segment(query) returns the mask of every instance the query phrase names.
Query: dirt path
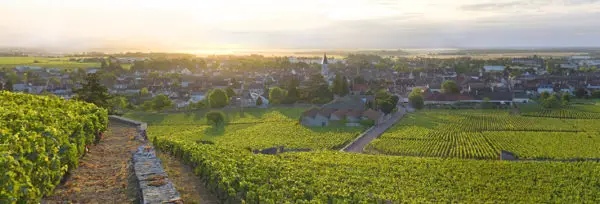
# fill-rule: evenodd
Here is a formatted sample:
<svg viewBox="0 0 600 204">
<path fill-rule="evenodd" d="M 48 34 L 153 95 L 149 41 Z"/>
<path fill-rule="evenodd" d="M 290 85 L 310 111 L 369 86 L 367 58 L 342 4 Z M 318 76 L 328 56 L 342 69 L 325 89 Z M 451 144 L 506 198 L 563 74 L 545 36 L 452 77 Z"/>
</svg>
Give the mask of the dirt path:
<svg viewBox="0 0 600 204">
<path fill-rule="evenodd" d="M 173 183 L 180 194 L 182 199 L 185 203 L 200 204 L 214 204 L 219 203 L 217 198 L 206 189 L 205 186 L 200 177 L 198 177 L 194 174 L 193 169 L 176 158 L 164 153 L 157 152 L 157 156 L 160 158 L 164 168 L 167 173 L 169 178 Z"/>
<path fill-rule="evenodd" d="M 98 145 L 90 147 L 90 151 L 80 160 L 79 167 L 71 172 L 71 175 L 63 185 L 58 186 L 55 190 L 53 195 L 43 199 L 42 203 L 129 203 L 136 202 L 136 197 L 135 192 L 136 184 L 130 179 L 135 177 L 130 167 L 130 163 L 132 154 L 140 143 L 133 138 L 137 132 L 135 128 L 111 122 L 108 131 L 104 133 L 104 138 Z"/>
<path fill-rule="evenodd" d="M 343 150 L 346 152 L 351 152 L 362 153 L 366 145 L 368 144 L 374 139 L 378 137 L 389 128 L 392 126 L 404 116 L 405 112 L 405 110 L 399 108 L 399 111 L 393 114 L 391 118 L 387 121 L 382 124 L 377 125 L 364 135 L 362 137 L 355 141 L 346 148 Z"/>
</svg>

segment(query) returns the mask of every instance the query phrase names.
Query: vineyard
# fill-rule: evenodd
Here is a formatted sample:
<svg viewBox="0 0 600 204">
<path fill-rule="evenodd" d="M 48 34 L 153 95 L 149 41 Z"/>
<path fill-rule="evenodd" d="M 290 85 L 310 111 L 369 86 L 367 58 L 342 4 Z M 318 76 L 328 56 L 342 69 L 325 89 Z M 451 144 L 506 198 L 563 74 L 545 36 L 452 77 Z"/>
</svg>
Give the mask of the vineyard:
<svg viewBox="0 0 600 204">
<path fill-rule="evenodd" d="M 195 172 L 207 181 L 207 186 L 224 202 L 269 203 L 382 203 L 386 201 L 415 203 L 451 202 L 481 203 L 486 202 L 533 203 L 569 203 L 586 201 L 593 202 L 600 198 L 599 184 L 600 164 L 593 162 L 579 162 L 557 163 L 491 161 L 380 156 L 324 151 L 275 155 L 253 154 L 245 150 L 221 145 L 198 144 L 182 139 L 159 137 L 155 142 L 158 148 L 184 160 L 195 167 Z"/>
<path fill-rule="evenodd" d="M 44 196 L 50 194 L 66 172 L 77 167 L 79 158 L 84 154 L 86 146 L 94 142 L 98 135 L 107 128 L 107 111 L 90 104 L 73 101 L 67 101 L 54 96 L 38 96 L 5 92 L 0 92 L 0 144 L 0 194 L 0 203 L 13 203 L 18 201 L 25 203 L 36 203 Z"/>
<path fill-rule="evenodd" d="M 553 110 L 555 109 L 545 109 L 535 104 L 530 104 L 526 105 L 523 105 L 520 107 L 521 115 L 525 116 L 538 117 L 562 118 L 567 119 L 600 119 L 600 105 L 570 105 L 564 108 Z"/>
<path fill-rule="evenodd" d="M 474 160 L 457 158 L 497 158 L 496 150 L 504 146 L 518 150 L 528 145 L 538 145 L 538 149 L 529 149 L 523 153 L 536 157 L 548 157 L 565 158 L 595 156 L 599 137 L 583 130 L 594 125 L 584 124 L 553 118 L 541 118 L 514 116 L 501 111 L 422 112 L 410 114 L 380 139 L 379 144 L 391 143 L 384 147 L 407 155 L 457 157 L 448 159 L 359 154 L 331 151 L 355 137 L 363 129 L 349 128 L 307 128 L 297 124 L 296 118 L 285 114 L 287 110 L 272 109 L 250 115 L 229 118 L 226 126 L 221 129 L 206 125 L 201 119 L 193 120 L 193 115 L 173 115 L 157 116 L 148 114 L 137 119 L 155 122 L 149 126 L 148 133 L 155 146 L 190 165 L 196 174 L 206 181 L 206 186 L 222 203 L 403 203 L 432 203 L 436 202 L 481 203 L 491 202 L 512 203 L 552 203 L 597 202 L 600 197 L 600 180 L 596 175 L 600 174 L 600 165 L 596 162 L 536 162 L 532 161 L 514 162 L 491 160 Z M 279 145 L 294 148 L 313 148 L 311 152 L 286 153 L 274 155 L 254 154 L 247 148 L 266 148 Z M 532 134 L 528 137 L 519 137 L 524 133 Z M 215 143 L 197 142 L 200 140 L 208 140 Z M 570 149 L 558 145 L 567 143 Z M 416 143 L 403 143 L 395 141 L 410 141 Z M 578 122 L 593 122 L 593 120 L 582 120 Z M 544 136 L 553 138 L 546 141 Z M 410 139 L 402 138 L 410 134 Z M 498 146 L 490 145 L 491 141 Z"/>
<path fill-rule="evenodd" d="M 598 126 L 600 121 L 594 120 L 535 117 L 527 117 L 496 111 L 441 111 L 425 111 L 409 115 L 377 139 L 367 146 L 366 150 L 371 153 L 379 153 L 395 155 L 468 158 L 483 159 L 497 159 L 501 149 L 516 153 L 520 158 L 531 159 L 566 159 L 599 158 L 600 135 Z"/>
<path fill-rule="evenodd" d="M 179 114 L 170 114 L 164 119 L 158 120 L 159 114 L 145 114 L 142 118 L 140 114 L 132 117 L 146 122 L 152 122 L 148 129 L 148 134 L 150 138 L 163 136 L 186 139 L 197 141 L 201 140 L 206 141 L 211 141 L 217 144 L 230 146 L 238 148 L 263 149 L 278 146 L 284 146 L 287 148 L 309 148 L 314 150 L 327 149 L 339 149 L 351 141 L 365 129 L 358 127 L 306 127 L 299 124 L 297 119 L 302 109 L 294 108 L 276 108 L 278 109 L 258 110 L 251 110 L 240 117 L 238 110 L 228 113 L 228 124 L 221 128 L 217 128 L 206 124 L 206 121 L 202 118 L 191 115 Z M 193 118 L 198 118 L 195 120 L 190 120 Z"/>
</svg>

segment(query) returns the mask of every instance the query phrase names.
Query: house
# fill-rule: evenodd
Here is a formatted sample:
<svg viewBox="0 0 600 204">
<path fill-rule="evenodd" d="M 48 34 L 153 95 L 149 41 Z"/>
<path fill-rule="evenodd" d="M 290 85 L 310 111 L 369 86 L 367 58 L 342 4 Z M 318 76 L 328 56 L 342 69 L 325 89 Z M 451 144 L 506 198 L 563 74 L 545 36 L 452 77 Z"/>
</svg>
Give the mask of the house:
<svg viewBox="0 0 600 204">
<path fill-rule="evenodd" d="M 351 90 L 351 94 L 354 95 L 365 94 L 369 89 L 369 87 L 365 84 L 353 84 Z"/>
<path fill-rule="evenodd" d="M 190 94 L 190 97 L 189 102 L 194 103 L 196 103 L 205 99 L 206 92 L 194 92 Z"/>
<path fill-rule="evenodd" d="M 348 123 L 352 123 L 359 124 L 362 115 L 362 111 L 358 110 L 350 110 L 345 113 L 346 119 Z"/>
<path fill-rule="evenodd" d="M 375 122 L 375 124 L 380 124 L 383 120 L 383 118 L 384 114 L 378 111 L 377 111 L 370 109 L 368 110 L 363 112 L 362 117 L 363 120 L 371 120 Z"/>
<path fill-rule="evenodd" d="M 428 85 L 429 91 L 433 93 L 434 92 L 440 93 L 442 92 L 441 89 L 441 84 L 439 83 L 433 83 L 435 84 Z"/>
<path fill-rule="evenodd" d="M 540 94 L 544 92 L 547 92 L 551 94 L 554 92 L 554 89 L 552 85 L 550 84 L 542 84 L 537 87 L 537 93 Z"/>
<path fill-rule="evenodd" d="M 101 70 L 100 68 L 88 68 L 86 71 L 87 74 L 94 74 Z"/>
<path fill-rule="evenodd" d="M 27 84 L 23 83 L 17 83 L 13 84 L 13 91 L 18 92 L 22 92 L 26 91 L 29 92 L 29 86 Z"/>
<path fill-rule="evenodd" d="M 487 72 L 500 72 L 504 71 L 505 67 L 506 66 L 495 66 L 487 65 L 483 67 L 484 71 Z"/>
<path fill-rule="evenodd" d="M 320 110 L 317 108 L 312 108 L 303 112 L 302 119 L 301 123 L 306 126 L 325 126 L 327 123 L 328 125 L 328 119 L 325 119 L 321 117 L 317 117 L 318 114 Z"/>
<path fill-rule="evenodd" d="M 530 102 L 530 98 L 529 97 L 526 93 L 522 92 L 518 92 L 514 93 L 512 102 L 517 103 L 526 103 Z"/>
<path fill-rule="evenodd" d="M 187 101 L 181 99 L 177 99 L 172 102 L 176 105 L 174 106 L 179 109 L 179 108 L 183 108 L 187 107 L 190 103 L 191 102 Z"/>
<path fill-rule="evenodd" d="M 558 88 L 560 92 L 569 94 L 570 95 L 574 95 L 575 88 L 569 85 L 565 84 L 564 85 L 560 85 Z"/>
<path fill-rule="evenodd" d="M 346 118 L 346 114 L 350 111 L 347 109 L 339 109 L 337 110 L 331 114 L 330 119 L 330 120 L 337 121 L 344 120 Z"/>
</svg>

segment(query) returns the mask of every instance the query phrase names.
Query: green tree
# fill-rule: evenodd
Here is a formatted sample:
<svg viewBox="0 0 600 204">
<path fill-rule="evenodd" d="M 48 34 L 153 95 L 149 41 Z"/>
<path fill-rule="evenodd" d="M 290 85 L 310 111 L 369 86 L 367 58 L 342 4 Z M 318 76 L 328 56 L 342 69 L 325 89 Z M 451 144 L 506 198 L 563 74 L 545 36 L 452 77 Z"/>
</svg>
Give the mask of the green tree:
<svg viewBox="0 0 600 204">
<path fill-rule="evenodd" d="M 592 98 L 600 98 L 600 90 L 595 90 L 597 91 L 593 91 L 591 95 Z"/>
<path fill-rule="evenodd" d="M 10 80 L 6 81 L 3 88 L 4 90 L 12 92 L 13 90 L 13 84 L 12 80 L 8 79 Z"/>
<path fill-rule="evenodd" d="M 209 124 L 218 127 L 223 126 L 225 123 L 225 113 L 221 111 L 216 111 L 212 110 L 214 111 L 210 111 L 205 114 L 205 118 L 206 118 Z"/>
<path fill-rule="evenodd" d="M 349 84 L 347 79 L 345 78 L 347 77 L 343 77 L 342 80 L 342 84 L 341 88 L 342 87 L 340 96 L 345 96 L 349 94 L 350 90 Z"/>
<path fill-rule="evenodd" d="M 228 87 L 226 90 L 226 91 L 228 98 L 231 98 L 235 96 L 236 94 L 232 87 Z"/>
<path fill-rule="evenodd" d="M 424 106 L 424 99 L 422 95 L 423 90 L 418 88 L 416 88 L 412 90 L 412 91 L 409 95 L 408 100 L 409 98 L 409 102 L 413 108 L 421 110 Z"/>
<path fill-rule="evenodd" d="M 95 74 L 88 74 L 86 78 L 86 82 L 82 84 L 82 88 L 74 91 L 76 94 L 75 99 L 78 100 L 93 103 L 99 107 L 110 109 L 108 101 L 111 97 L 108 92 L 108 89 L 100 84 L 98 76 Z"/>
<path fill-rule="evenodd" d="M 261 106 L 263 103 L 262 97 L 258 97 L 258 99 L 256 101 L 256 106 Z"/>
<path fill-rule="evenodd" d="M 575 96 L 578 98 L 583 98 L 586 94 L 586 92 L 584 88 L 578 88 L 575 92 Z"/>
<path fill-rule="evenodd" d="M 162 94 L 160 94 L 152 99 L 152 108 L 155 110 L 160 111 L 170 107 L 173 105 L 172 101 L 166 95 Z"/>
<path fill-rule="evenodd" d="M 284 98 L 285 96 L 285 91 L 282 89 L 278 87 L 274 87 L 269 90 L 269 103 L 274 104 L 280 104 Z"/>
<path fill-rule="evenodd" d="M 540 98 L 541 99 L 543 100 L 548 98 L 550 95 L 550 93 L 545 91 L 541 93 Z"/>
<path fill-rule="evenodd" d="M 292 104 L 296 102 L 298 100 L 299 96 L 299 92 L 297 88 L 297 87 L 299 84 L 298 80 L 294 79 L 290 80 L 287 86 L 287 93 L 285 98 L 283 101 L 283 103 L 288 104 Z"/>
<path fill-rule="evenodd" d="M 451 80 L 447 80 L 442 83 L 441 88 L 443 93 L 453 93 L 451 94 L 459 93 L 459 90 L 455 81 Z"/>
<path fill-rule="evenodd" d="M 141 96 L 145 96 L 149 94 L 149 92 L 147 88 L 145 87 L 140 90 L 140 94 Z"/>
<path fill-rule="evenodd" d="M 222 108 L 228 105 L 229 103 L 229 98 L 226 92 L 222 89 L 214 89 L 209 95 L 208 97 L 209 103 L 210 108 Z"/>
<path fill-rule="evenodd" d="M 332 88 L 332 92 L 337 95 L 340 95 L 341 97 L 343 90 L 343 79 L 341 75 L 340 74 L 336 74 L 335 79 L 333 82 Z"/>
<path fill-rule="evenodd" d="M 116 96 L 118 97 L 113 97 L 110 99 L 108 101 L 110 105 L 109 114 L 114 114 L 121 115 L 128 106 L 129 105 L 127 100 L 126 98 L 121 96 Z"/>
</svg>

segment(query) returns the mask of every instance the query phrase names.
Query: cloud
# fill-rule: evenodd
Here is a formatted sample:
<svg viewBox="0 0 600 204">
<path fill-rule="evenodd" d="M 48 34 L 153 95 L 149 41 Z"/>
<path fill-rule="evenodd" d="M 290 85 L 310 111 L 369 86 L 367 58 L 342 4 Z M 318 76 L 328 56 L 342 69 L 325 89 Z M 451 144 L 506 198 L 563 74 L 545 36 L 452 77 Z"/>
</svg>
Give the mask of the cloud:
<svg viewBox="0 0 600 204">
<path fill-rule="evenodd" d="M 515 1 L 513 2 L 491 3 L 470 4 L 458 7 L 462 10 L 469 11 L 494 10 L 496 10 L 510 8 L 523 5 L 523 3 L 521 2 Z"/>
</svg>

